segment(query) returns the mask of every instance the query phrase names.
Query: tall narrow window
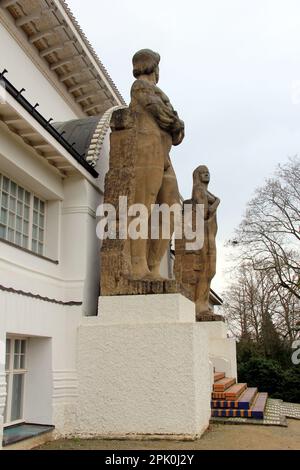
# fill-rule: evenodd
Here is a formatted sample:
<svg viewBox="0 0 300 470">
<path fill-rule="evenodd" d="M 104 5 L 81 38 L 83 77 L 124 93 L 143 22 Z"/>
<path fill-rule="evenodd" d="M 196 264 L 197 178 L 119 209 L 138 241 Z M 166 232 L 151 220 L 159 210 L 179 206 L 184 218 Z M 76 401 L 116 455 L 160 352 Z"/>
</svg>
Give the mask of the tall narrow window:
<svg viewBox="0 0 300 470">
<path fill-rule="evenodd" d="M 0 238 L 6 240 L 19 246 L 30 250 L 40 255 L 44 255 L 45 225 L 45 202 L 43 201 L 8 178 L 0 174 Z"/>
<path fill-rule="evenodd" d="M 4 424 L 7 425 L 16 424 L 23 421 L 23 406 L 24 388 L 26 372 L 26 355 L 27 343 L 26 339 L 18 338 L 8 338 L 6 341 L 6 362 L 5 366 L 6 372 L 7 392 L 6 405 L 4 415 Z"/>
</svg>

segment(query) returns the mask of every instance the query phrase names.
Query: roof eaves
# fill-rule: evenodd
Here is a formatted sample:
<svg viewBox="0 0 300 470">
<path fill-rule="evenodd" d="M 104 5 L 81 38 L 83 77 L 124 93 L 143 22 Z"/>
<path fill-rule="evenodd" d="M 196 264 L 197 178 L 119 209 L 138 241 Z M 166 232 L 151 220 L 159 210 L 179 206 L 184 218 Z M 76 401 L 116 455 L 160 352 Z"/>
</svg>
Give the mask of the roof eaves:
<svg viewBox="0 0 300 470">
<path fill-rule="evenodd" d="M 76 29 L 80 35 L 83 41 L 96 62 L 107 79 L 110 85 L 120 100 L 123 105 L 127 105 L 125 101 L 112 79 L 107 70 L 104 66 L 96 52 L 86 36 L 74 15 L 70 8 L 65 0 L 57 0 L 60 4 L 70 19 Z"/>
<path fill-rule="evenodd" d="M 37 108 L 38 103 L 34 106 L 22 95 L 22 91 L 18 91 L 6 77 L 4 76 L 7 71 L 5 69 L 0 75 L 0 79 L 4 86 L 6 91 L 41 125 L 49 134 L 67 150 L 70 155 L 94 177 L 97 178 L 99 175 L 97 171 L 87 162 L 83 156 L 79 154 L 76 150 L 51 124 L 51 119 L 47 121 L 45 117 L 37 111 L 36 106 Z"/>
</svg>

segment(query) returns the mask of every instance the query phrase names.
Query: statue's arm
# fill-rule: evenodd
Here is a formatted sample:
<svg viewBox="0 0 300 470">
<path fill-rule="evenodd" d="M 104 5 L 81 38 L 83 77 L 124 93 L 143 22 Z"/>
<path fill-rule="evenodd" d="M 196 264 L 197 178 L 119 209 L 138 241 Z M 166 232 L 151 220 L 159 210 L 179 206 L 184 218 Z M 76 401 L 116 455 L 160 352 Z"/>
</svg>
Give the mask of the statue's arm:
<svg viewBox="0 0 300 470">
<path fill-rule="evenodd" d="M 155 88 L 150 84 L 146 83 L 146 82 L 137 80 L 133 85 L 131 92 L 131 96 L 135 98 L 143 108 L 149 112 L 154 117 L 158 124 L 161 128 L 170 132 L 180 132 L 183 128 L 182 121 L 179 119 L 177 114 L 173 109 L 170 102 L 164 102 L 161 96 L 155 92 Z"/>
<path fill-rule="evenodd" d="M 220 200 L 220 199 L 214 196 L 214 201 L 209 207 L 209 212 L 210 216 L 213 216 L 217 210 L 218 207 L 221 201 Z"/>
</svg>

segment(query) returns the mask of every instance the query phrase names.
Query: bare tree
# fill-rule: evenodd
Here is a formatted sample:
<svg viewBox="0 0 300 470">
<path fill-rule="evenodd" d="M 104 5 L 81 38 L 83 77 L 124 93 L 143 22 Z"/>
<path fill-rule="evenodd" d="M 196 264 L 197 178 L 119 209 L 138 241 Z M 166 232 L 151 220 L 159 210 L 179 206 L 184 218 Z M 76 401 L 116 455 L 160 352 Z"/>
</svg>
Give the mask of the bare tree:
<svg viewBox="0 0 300 470">
<path fill-rule="evenodd" d="M 255 270 L 269 271 L 275 274 L 278 286 L 286 289 L 300 300 L 300 161 L 299 157 L 289 158 L 288 163 L 279 166 L 273 178 L 268 179 L 263 187 L 257 190 L 254 197 L 247 206 L 246 214 L 237 231 L 237 241 L 243 249 L 243 259 L 248 259 L 252 264 Z"/>
<path fill-rule="evenodd" d="M 255 270 L 251 261 L 243 261 L 234 268 L 234 280 L 223 295 L 225 300 L 224 305 L 225 313 L 232 333 L 241 340 L 251 340 L 260 345 L 263 351 L 266 356 L 273 356 L 275 349 L 279 350 L 281 343 L 290 344 L 295 338 L 297 333 L 296 328 L 300 310 L 300 303 L 296 297 L 289 291 L 279 286 L 277 280 L 277 275 L 268 269 L 264 269 Z"/>
</svg>

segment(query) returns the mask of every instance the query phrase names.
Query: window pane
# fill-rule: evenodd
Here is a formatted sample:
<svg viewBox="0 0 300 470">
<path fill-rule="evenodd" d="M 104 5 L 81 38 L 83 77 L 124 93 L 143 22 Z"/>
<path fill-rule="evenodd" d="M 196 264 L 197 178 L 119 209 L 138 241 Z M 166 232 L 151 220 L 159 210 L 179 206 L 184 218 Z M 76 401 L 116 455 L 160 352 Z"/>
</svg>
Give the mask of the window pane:
<svg viewBox="0 0 300 470">
<path fill-rule="evenodd" d="M 10 191 L 12 195 L 16 196 L 17 191 L 17 187 L 16 183 L 15 183 L 12 181 L 11 180 Z"/>
<path fill-rule="evenodd" d="M 16 230 L 20 232 L 22 231 L 22 219 L 21 217 L 17 217 L 16 222 Z"/>
<path fill-rule="evenodd" d="M 29 240 L 27 236 L 23 236 L 23 242 L 22 244 L 23 248 L 27 248 L 28 250 L 28 242 Z"/>
<path fill-rule="evenodd" d="M 8 208 L 8 195 L 4 193 L 2 193 L 2 197 L 1 202 L 2 207 L 7 208 Z"/>
<path fill-rule="evenodd" d="M 45 209 L 45 203 L 42 201 L 40 201 L 40 212 L 43 213 L 44 213 Z"/>
<path fill-rule="evenodd" d="M 34 197 L 34 209 L 38 211 L 39 209 L 39 202 L 38 198 Z"/>
<path fill-rule="evenodd" d="M 27 190 L 25 193 L 25 202 L 28 206 L 30 203 L 30 194 Z"/>
<path fill-rule="evenodd" d="M 14 243 L 14 230 L 10 229 L 8 229 L 8 237 L 7 237 L 10 242 Z"/>
<path fill-rule="evenodd" d="M 39 255 L 43 255 L 43 245 L 44 244 L 40 243 L 38 245 L 38 253 Z"/>
<path fill-rule="evenodd" d="M 41 228 L 44 228 L 44 215 L 42 215 L 40 214 L 39 220 L 39 224 Z"/>
<path fill-rule="evenodd" d="M 6 339 L 6 355 L 5 370 L 8 370 L 9 368 L 10 355 L 11 341 L 10 339 Z"/>
<path fill-rule="evenodd" d="M 14 228 L 15 226 L 15 217 L 14 213 L 10 212 L 9 213 L 9 227 Z"/>
<path fill-rule="evenodd" d="M 32 243 L 32 251 L 37 252 L 37 241 L 33 240 Z"/>
<path fill-rule="evenodd" d="M 23 214 L 23 203 L 18 201 L 17 204 L 17 212 L 18 216 L 22 216 Z"/>
<path fill-rule="evenodd" d="M 42 242 L 43 242 L 44 238 L 44 230 L 40 229 L 39 232 L 39 241 Z"/>
<path fill-rule="evenodd" d="M 6 209 L 2 208 L 1 210 L 0 217 L 0 222 L 6 225 L 7 223 L 8 215 L 8 211 Z"/>
<path fill-rule="evenodd" d="M 3 177 L 3 189 L 7 192 L 9 192 L 9 179 L 5 177 Z"/>
<path fill-rule="evenodd" d="M 23 231 L 24 235 L 28 235 L 29 231 L 29 223 L 26 221 L 24 221 L 23 226 Z"/>
<path fill-rule="evenodd" d="M 0 237 L 5 239 L 6 237 L 6 227 L 0 224 Z"/>
<path fill-rule="evenodd" d="M 27 206 L 25 206 L 24 211 L 24 218 L 27 220 L 29 220 L 29 216 L 30 208 Z"/>
<path fill-rule="evenodd" d="M 8 401 L 6 396 L 6 399 L 4 413 L 4 424 L 6 424 L 9 420 L 9 416 L 7 416 L 7 403 Z M 8 388 L 9 384 L 8 386 L 8 380 L 9 376 L 10 375 L 6 374 L 6 385 L 7 395 L 9 392 Z"/>
<path fill-rule="evenodd" d="M 33 214 L 33 223 L 37 225 L 38 225 L 38 212 L 34 211 Z"/>
<path fill-rule="evenodd" d="M 14 370 L 16 370 L 20 369 L 20 355 L 18 354 L 14 354 Z"/>
<path fill-rule="evenodd" d="M 22 201 L 24 197 L 24 189 L 20 187 L 18 187 L 18 199 Z"/>
<path fill-rule="evenodd" d="M 20 357 L 20 367 L 21 369 L 25 369 L 25 356 L 23 353 Z"/>
<path fill-rule="evenodd" d="M 21 413 L 22 409 L 22 394 L 23 388 L 24 374 L 14 374 L 13 378 L 12 395 L 11 421 L 15 421 L 21 419 L 22 417 Z"/>
<path fill-rule="evenodd" d="M 33 239 L 37 240 L 38 238 L 38 227 L 35 225 L 33 225 L 32 235 Z"/>
<path fill-rule="evenodd" d="M 18 246 L 22 246 L 22 234 L 18 232 L 17 233 L 16 231 L 15 242 Z"/>
<path fill-rule="evenodd" d="M 16 353 L 20 353 L 21 351 L 21 343 L 20 345 L 21 341 L 19 340 L 15 340 L 14 351 Z"/>
</svg>

